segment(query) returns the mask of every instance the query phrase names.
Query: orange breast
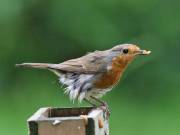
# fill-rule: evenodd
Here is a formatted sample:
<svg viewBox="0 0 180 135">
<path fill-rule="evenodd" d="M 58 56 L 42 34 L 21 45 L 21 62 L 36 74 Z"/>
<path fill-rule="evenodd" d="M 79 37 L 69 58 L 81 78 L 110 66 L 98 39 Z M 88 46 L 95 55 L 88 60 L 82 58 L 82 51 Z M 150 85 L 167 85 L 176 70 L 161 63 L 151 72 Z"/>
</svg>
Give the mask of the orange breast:
<svg viewBox="0 0 180 135">
<path fill-rule="evenodd" d="M 112 67 L 111 70 L 110 70 L 102 75 L 99 80 L 95 82 L 95 86 L 100 89 L 105 89 L 113 86 L 119 81 L 124 70 L 126 68 L 127 62 L 122 61 L 120 58 L 115 58 L 112 63 Z"/>
</svg>

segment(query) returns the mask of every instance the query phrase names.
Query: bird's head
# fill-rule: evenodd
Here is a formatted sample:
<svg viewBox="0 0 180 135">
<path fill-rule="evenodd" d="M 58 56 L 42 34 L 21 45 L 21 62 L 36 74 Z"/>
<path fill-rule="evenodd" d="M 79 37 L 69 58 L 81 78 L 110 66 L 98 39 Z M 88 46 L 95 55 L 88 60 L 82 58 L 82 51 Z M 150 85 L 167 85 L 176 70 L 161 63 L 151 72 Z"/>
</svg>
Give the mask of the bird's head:
<svg viewBox="0 0 180 135">
<path fill-rule="evenodd" d="M 112 55 L 114 60 L 115 60 L 119 63 L 125 63 L 123 64 L 131 62 L 136 56 L 141 55 L 147 55 L 151 53 L 151 51 L 143 50 L 140 49 L 137 45 L 129 44 L 121 44 L 123 45 L 118 45 L 114 47 L 111 49 L 110 50 L 110 51 Z"/>
</svg>

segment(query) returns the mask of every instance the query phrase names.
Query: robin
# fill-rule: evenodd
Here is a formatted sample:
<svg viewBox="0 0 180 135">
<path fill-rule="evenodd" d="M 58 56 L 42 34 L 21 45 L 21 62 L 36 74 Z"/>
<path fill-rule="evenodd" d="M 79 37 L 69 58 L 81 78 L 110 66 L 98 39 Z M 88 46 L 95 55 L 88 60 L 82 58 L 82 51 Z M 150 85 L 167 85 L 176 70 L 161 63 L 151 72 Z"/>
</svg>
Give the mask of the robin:
<svg viewBox="0 0 180 135">
<path fill-rule="evenodd" d="M 101 100 L 100 99 L 105 93 L 109 91 L 117 84 L 126 68 L 131 61 L 137 56 L 142 55 L 146 55 L 150 54 L 150 51 L 142 50 L 136 45 L 130 44 L 121 44 L 123 45 L 118 45 L 108 50 L 102 51 L 96 51 L 88 54 L 79 58 L 73 59 L 63 62 L 59 64 L 39 63 L 28 63 L 16 64 L 16 66 L 21 67 L 29 67 L 43 69 L 47 69 L 55 73 L 59 78 L 59 82 L 64 85 L 66 86 L 65 91 L 65 93 L 69 95 L 70 99 L 73 100 L 77 99 L 81 102 L 83 99 L 93 105 L 95 105 L 96 104 L 92 101 L 95 101 L 103 105 L 107 104 Z"/>
</svg>

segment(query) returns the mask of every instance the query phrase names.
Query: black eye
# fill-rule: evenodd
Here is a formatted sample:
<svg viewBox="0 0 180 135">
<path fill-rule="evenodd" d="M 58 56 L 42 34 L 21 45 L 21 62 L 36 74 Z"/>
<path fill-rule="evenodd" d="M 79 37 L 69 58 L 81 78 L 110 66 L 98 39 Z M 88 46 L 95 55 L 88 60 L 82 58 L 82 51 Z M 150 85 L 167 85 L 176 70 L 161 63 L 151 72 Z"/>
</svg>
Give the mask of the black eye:
<svg viewBox="0 0 180 135">
<path fill-rule="evenodd" d="M 130 51 L 127 49 L 123 49 L 123 53 L 126 54 Z"/>
</svg>

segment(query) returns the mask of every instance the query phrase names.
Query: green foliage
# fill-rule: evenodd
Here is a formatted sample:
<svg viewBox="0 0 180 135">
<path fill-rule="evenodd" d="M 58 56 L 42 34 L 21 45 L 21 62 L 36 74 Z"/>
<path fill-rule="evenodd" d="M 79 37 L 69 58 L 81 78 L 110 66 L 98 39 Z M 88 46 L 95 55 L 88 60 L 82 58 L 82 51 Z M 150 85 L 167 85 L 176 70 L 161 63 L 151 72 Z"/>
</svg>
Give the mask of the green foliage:
<svg viewBox="0 0 180 135">
<path fill-rule="evenodd" d="M 133 62 L 124 75 L 120 84 L 111 92 L 103 98 L 109 103 L 111 109 L 110 130 L 111 134 L 116 135 L 175 135 L 180 134 L 179 122 L 180 118 L 179 112 L 180 112 L 179 69 L 180 64 L 179 60 L 180 40 L 179 35 L 180 31 L 179 27 L 180 21 L 179 9 L 180 1 L 176 0 L 169 1 L 157 0 L 147 1 L 141 0 L 137 1 L 133 0 L 107 0 L 103 1 L 93 0 L 86 1 L 82 0 L 73 1 L 61 0 L 37 1 L 39 0 L 0 0 L 0 102 L 1 107 L 0 118 L 0 134 L 7 135 L 22 135 L 27 134 L 26 119 L 41 106 L 81 106 L 77 103 L 73 104 L 69 102 L 68 97 L 64 95 L 62 89 L 57 82 L 57 78 L 47 71 L 15 69 L 14 64 L 24 62 L 43 62 L 58 63 L 71 58 L 79 57 L 89 51 L 108 49 L 117 44 L 126 43 L 131 43 L 138 44 L 142 48 L 151 50 L 152 54 L 147 57 L 142 57 Z"/>
</svg>

